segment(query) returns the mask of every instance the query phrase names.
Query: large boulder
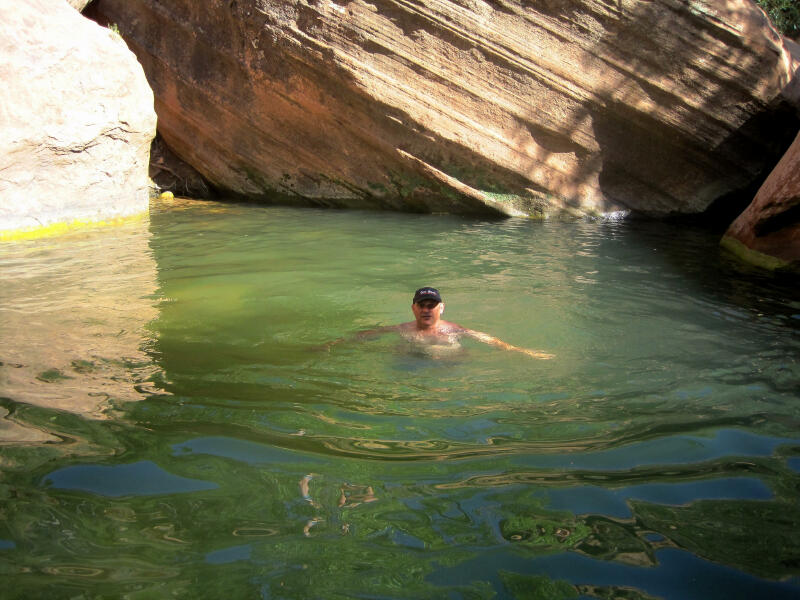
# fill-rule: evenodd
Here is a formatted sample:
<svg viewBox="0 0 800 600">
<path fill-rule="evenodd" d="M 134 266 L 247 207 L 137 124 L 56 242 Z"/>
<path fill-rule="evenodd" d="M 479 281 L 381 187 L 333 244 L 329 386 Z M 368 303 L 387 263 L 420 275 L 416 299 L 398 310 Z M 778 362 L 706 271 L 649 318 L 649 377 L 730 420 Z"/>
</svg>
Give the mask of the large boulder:
<svg viewBox="0 0 800 600">
<path fill-rule="evenodd" d="M 149 148 L 157 127 L 152 94 L 140 64 L 117 34 L 83 17 L 64 0 L 0 0 L 0 143 L 0 231 L 24 229 L 68 221 L 98 221 L 145 211 L 149 203 L 148 174 Z"/>
<path fill-rule="evenodd" d="M 97 0 L 88 8 L 99 21 L 116 23 L 144 66 L 155 93 L 160 132 L 171 149 L 223 191 L 271 201 L 432 211 L 549 214 L 554 212 L 603 213 L 626 208 L 653 215 L 703 212 L 716 200 L 747 188 L 772 166 L 791 141 L 784 132 L 798 123 L 798 93 L 785 44 L 751 0 L 661 0 L 656 2 L 588 0 L 368 0 Z"/>
<path fill-rule="evenodd" d="M 800 134 L 799 132 L 792 145 L 761 187 L 750 205 L 731 225 L 723 238 L 722 244 L 747 261 L 769 268 L 790 268 L 800 271 Z"/>
</svg>

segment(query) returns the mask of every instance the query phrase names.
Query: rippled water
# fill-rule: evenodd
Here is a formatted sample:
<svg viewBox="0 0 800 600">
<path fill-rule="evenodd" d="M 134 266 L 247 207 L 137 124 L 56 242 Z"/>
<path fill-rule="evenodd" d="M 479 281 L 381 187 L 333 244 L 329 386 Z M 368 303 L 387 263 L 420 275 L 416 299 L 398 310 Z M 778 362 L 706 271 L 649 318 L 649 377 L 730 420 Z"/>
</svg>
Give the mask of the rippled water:
<svg viewBox="0 0 800 600">
<path fill-rule="evenodd" d="M 741 269 L 718 249 L 717 236 L 682 225 L 612 223 L 479 222 L 460 218 L 181 202 L 153 209 L 150 221 L 56 238 L 0 245 L 0 571 L 4 579 L 0 597 L 261 598 L 795 598 L 800 592 L 800 364 L 800 299 L 793 281 Z M 326 350 L 325 343 L 367 328 L 410 320 L 411 293 L 422 285 L 438 286 L 446 300 L 445 318 L 520 346 L 556 354 L 549 362 L 468 341 L 454 354 L 435 359 L 390 334 L 365 340 L 349 339 Z"/>
</svg>

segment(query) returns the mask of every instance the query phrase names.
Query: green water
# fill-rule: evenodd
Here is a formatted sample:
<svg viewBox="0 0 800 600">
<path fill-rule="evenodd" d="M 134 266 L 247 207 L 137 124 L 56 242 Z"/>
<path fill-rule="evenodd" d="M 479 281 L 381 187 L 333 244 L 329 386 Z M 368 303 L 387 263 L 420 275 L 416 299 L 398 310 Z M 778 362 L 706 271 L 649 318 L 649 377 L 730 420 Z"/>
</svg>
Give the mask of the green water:
<svg viewBox="0 0 800 600">
<path fill-rule="evenodd" d="M 800 337 L 800 299 L 793 281 L 742 269 L 719 250 L 716 235 L 681 225 L 610 223 L 479 222 L 452 217 L 302 210 L 239 205 L 180 203 L 152 210 L 150 221 L 56 238 L 0 245 L 0 570 L 0 598 L 777 598 L 795 598 L 800 592 Z M 365 329 L 410 320 L 411 294 L 421 285 L 437 285 L 446 300 L 445 318 L 520 346 L 555 354 L 554 360 L 539 360 L 468 341 L 460 351 L 436 360 L 393 335 L 343 342 L 325 351 L 324 343 Z"/>
</svg>

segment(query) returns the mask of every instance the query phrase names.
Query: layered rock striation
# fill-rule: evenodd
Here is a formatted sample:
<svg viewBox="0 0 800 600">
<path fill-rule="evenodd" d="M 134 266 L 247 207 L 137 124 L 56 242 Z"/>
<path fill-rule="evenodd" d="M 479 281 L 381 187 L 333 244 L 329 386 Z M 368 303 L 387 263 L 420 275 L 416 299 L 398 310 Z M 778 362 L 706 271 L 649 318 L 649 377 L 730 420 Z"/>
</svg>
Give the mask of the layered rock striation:
<svg viewBox="0 0 800 600">
<path fill-rule="evenodd" d="M 66 221 L 99 221 L 146 211 L 148 206 L 148 173 L 149 149 L 156 127 L 153 97 L 141 66 L 118 35 L 85 18 L 63 0 L 0 0 L 0 177 L 0 232 L 36 228 Z"/>
<path fill-rule="evenodd" d="M 786 132 L 797 124 L 800 97 L 789 52 L 760 9 L 748 0 L 661 0 L 657 2 L 585 0 L 351 0 L 97 0 L 88 8 L 100 22 L 115 22 L 143 65 L 155 93 L 160 132 L 171 149 L 225 193 L 299 204 L 473 213 L 549 215 L 564 212 L 582 214 L 626 210 L 657 216 L 702 213 L 716 201 L 752 185 L 792 141 Z"/>
</svg>

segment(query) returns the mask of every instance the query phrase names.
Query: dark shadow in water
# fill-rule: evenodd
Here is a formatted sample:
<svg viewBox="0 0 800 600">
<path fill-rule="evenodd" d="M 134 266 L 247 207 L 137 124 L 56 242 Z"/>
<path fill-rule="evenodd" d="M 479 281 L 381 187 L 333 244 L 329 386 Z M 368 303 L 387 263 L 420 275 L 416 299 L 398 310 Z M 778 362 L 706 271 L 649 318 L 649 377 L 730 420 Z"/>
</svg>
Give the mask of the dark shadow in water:
<svg viewBox="0 0 800 600">
<path fill-rule="evenodd" d="M 707 298 L 709 303 L 740 308 L 754 318 L 760 315 L 777 318 L 783 327 L 800 329 L 800 290 L 797 274 L 781 271 L 771 272 L 743 263 L 720 246 L 718 233 L 701 223 L 684 220 L 672 220 L 662 221 L 635 219 L 624 223 L 616 224 L 621 234 L 640 247 L 643 255 L 649 254 L 653 261 L 665 261 L 672 267 L 672 271 L 681 275 L 699 299 Z"/>
</svg>

